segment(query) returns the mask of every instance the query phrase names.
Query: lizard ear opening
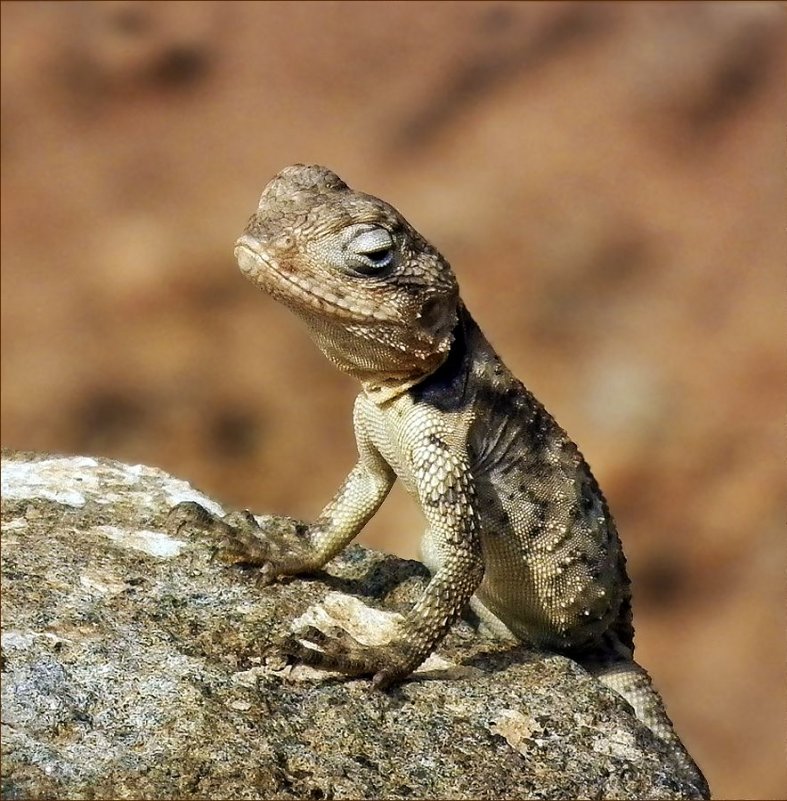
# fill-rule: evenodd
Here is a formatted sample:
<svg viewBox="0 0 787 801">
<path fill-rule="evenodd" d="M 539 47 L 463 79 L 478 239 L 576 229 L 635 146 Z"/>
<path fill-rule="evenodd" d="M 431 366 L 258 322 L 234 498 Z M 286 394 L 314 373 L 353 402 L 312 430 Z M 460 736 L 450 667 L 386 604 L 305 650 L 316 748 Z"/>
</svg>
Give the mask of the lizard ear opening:
<svg viewBox="0 0 787 801">
<path fill-rule="evenodd" d="M 428 298 L 423 305 L 419 314 L 419 318 L 424 327 L 430 330 L 438 330 L 444 327 L 447 322 L 451 321 L 455 318 L 456 304 L 456 298 L 452 296 L 449 297 L 443 296 Z"/>
<path fill-rule="evenodd" d="M 457 319 L 457 305 L 458 299 L 457 294 L 453 292 L 447 295 L 434 296 L 426 300 L 421 308 L 419 319 L 424 330 L 431 334 L 438 349 L 442 351 L 450 347 L 451 335 L 455 327 Z"/>
</svg>

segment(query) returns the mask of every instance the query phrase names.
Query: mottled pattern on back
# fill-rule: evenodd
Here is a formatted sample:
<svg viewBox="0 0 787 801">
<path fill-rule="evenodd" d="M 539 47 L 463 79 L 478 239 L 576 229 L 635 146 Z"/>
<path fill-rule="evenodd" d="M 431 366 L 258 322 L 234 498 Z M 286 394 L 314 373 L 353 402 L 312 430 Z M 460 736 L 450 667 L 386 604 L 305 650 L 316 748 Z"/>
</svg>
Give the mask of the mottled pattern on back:
<svg viewBox="0 0 787 801">
<path fill-rule="evenodd" d="M 456 337 L 447 361 L 431 376 L 409 391 L 419 403 L 431 404 L 445 412 L 472 409 L 475 415 L 467 436 L 471 470 L 482 511 L 481 528 L 486 574 L 476 594 L 518 639 L 565 650 L 585 646 L 606 631 L 622 610 L 628 610 L 629 584 L 614 523 L 600 489 L 578 448 L 535 397 L 510 372 L 488 344 L 467 310 L 460 306 Z M 633 648 L 633 630 L 627 631 L 622 645 Z M 522 575 L 524 560 L 527 576 Z"/>
</svg>

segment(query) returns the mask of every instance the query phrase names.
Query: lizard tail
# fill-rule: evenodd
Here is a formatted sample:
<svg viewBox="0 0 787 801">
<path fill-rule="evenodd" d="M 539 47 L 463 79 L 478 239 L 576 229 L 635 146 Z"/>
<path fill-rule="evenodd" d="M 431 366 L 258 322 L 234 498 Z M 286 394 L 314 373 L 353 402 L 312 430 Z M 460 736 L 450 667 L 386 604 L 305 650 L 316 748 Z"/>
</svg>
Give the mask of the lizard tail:
<svg viewBox="0 0 787 801">
<path fill-rule="evenodd" d="M 710 799 L 710 791 L 706 779 L 688 752 L 678 736 L 670 719 L 660 696 L 654 687 L 647 671 L 632 660 L 620 660 L 605 662 L 590 662 L 582 664 L 595 678 L 624 698 L 633 709 L 637 718 L 643 723 L 660 739 L 669 745 L 685 770 L 695 784 L 702 798 Z"/>
</svg>

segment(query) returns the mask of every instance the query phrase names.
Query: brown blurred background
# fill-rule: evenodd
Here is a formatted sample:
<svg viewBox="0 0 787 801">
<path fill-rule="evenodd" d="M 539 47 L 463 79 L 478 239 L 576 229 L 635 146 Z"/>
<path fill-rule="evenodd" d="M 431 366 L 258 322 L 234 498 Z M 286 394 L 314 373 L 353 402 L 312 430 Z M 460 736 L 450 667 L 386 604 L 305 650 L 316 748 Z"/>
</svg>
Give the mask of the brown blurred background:
<svg viewBox="0 0 787 801">
<path fill-rule="evenodd" d="M 778 275 L 784 252 L 783 94 L 785 73 L 785 8 L 779 3 L 109 3 L 2 3 L 2 445 L 19 448 L 95 454 L 164 467 L 230 504 L 313 519 L 354 461 L 350 408 L 356 387 L 324 361 L 297 320 L 241 278 L 231 250 L 269 176 L 293 161 L 325 163 L 354 186 L 391 200 L 453 262 L 468 305 L 506 361 L 567 428 L 587 455 L 619 521 L 633 575 L 640 661 L 652 671 L 686 744 L 703 767 L 717 798 L 776 798 L 785 796 L 782 482 L 776 444 L 781 434 L 783 354 Z M 414 557 L 422 524 L 415 506 L 397 490 L 361 539 L 372 546 Z"/>
</svg>

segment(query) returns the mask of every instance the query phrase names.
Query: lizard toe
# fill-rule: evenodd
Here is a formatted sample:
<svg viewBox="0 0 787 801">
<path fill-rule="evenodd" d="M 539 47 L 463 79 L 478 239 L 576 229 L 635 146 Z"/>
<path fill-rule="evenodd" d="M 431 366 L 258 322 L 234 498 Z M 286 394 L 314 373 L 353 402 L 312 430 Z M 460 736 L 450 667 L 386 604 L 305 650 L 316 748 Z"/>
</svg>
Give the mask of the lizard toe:
<svg viewBox="0 0 787 801">
<path fill-rule="evenodd" d="M 172 507 L 168 513 L 165 523 L 165 527 L 169 533 L 175 536 L 187 525 L 198 529 L 207 530 L 211 528 L 218 522 L 218 518 L 201 505 L 195 502 L 188 501 L 180 503 Z"/>
<path fill-rule="evenodd" d="M 287 638 L 282 645 L 282 649 L 288 654 L 311 666 L 331 670 L 336 670 L 351 676 L 373 675 L 377 672 L 380 666 L 376 647 L 363 645 L 343 629 L 337 628 L 330 635 L 314 627 L 307 627 Z"/>
</svg>

